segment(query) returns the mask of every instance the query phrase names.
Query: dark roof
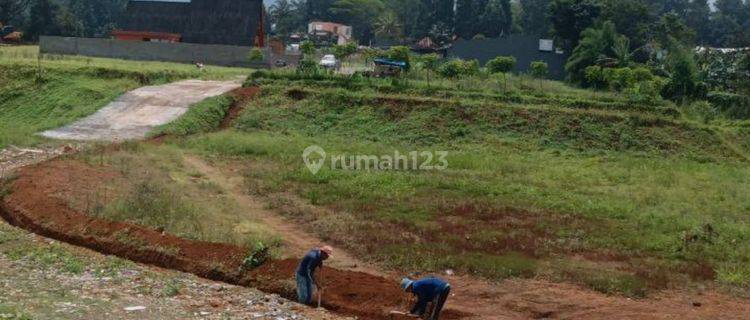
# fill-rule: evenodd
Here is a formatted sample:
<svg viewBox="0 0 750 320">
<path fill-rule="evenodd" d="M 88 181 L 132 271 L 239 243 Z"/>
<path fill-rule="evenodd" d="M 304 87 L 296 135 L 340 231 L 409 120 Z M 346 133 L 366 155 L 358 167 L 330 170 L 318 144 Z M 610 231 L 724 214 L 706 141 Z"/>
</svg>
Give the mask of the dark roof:
<svg viewBox="0 0 750 320">
<path fill-rule="evenodd" d="M 550 79 L 563 80 L 566 75 L 564 67 L 569 54 L 558 54 L 554 52 L 539 51 L 539 37 L 517 34 L 513 34 L 505 37 L 467 40 L 458 39 L 448 51 L 448 56 L 464 59 L 477 59 L 482 64 L 498 56 L 514 56 L 517 60 L 517 72 L 529 72 L 531 61 L 544 61 L 548 63 L 549 69 L 549 75 Z"/>
<path fill-rule="evenodd" d="M 128 4 L 121 26 L 124 31 L 141 31 L 175 33 L 181 34 L 183 42 L 210 44 L 218 44 L 252 46 L 264 8 L 261 0 L 194 0 L 187 2 L 131 0 Z"/>
</svg>

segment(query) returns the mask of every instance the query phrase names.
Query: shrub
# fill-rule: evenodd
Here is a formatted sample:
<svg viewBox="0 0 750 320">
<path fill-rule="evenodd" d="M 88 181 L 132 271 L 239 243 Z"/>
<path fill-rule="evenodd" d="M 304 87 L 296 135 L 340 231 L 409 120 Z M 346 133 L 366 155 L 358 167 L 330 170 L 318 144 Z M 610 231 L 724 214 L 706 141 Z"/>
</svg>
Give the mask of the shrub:
<svg viewBox="0 0 750 320">
<path fill-rule="evenodd" d="M 304 55 L 311 55 L 315 53 L 315 46 L 313 42 L 309 40 L 305 40 L 300 43 L 300 49 Z"/>
<path fill-rule="evenodd" d="M 410 61 L 410 49 L 405 46 L 394 46 L 389 49 L 387 53 L 387 58 L 400 61 L 404 61 L 407 65 L 406 69 L 407 71 L 411 68 Z"/>
<path fill-rule="evenodd" d="M 498 56 L 493 59 L 487 62 L 485 66 L 490 73 L 502 73 L 504 74 L 513 71 L 516 66 L 517 62 L 516 58 L 511 56 Z"/>
<path fill-rule="evenodd" d="M 503 73 L 504 87 L 507 92 L 507 73 L 513 71 L 517 63 L 516 58 L 511 56 L 498 56 L 493 59 L 487 62 L 485 66 L 490 73 Z"/>
<path fill-rule="evenodd" d="M 447 62 L 440 66 L 438 71 L 442 76 L 450 78 L 454 78 L 459 77 L 462 73 L 463 61 L 459 59 L 455 59 Z"/>
<path fill-rule="evenodd" d="M 478 60 L 474 59 L 467 61 L 464 64 L 464 75 L 475 75 L 479 74 L 480 70 L 480 64 Z"/>
<path fill-rule="evenodd" d="M 634 86 L 635 82 L 635 76 L 633 70 L 628 67 L 623 68 L 609 69 L 612 71 L 605 74 L 607 83 L 608 83 L 612 90 L 619 92 L 623 91 Z"/>
<path fill-rule="evenodd" d="M 547 63 L 543 61 L 533 61 L 530 66 L 531 66 L 532 75 L 537 78 L 541 79 L 546 77 L 548 73 L 549 68 Z"/>
<path fill-rule="evenodd" d="M 474 75 L 479 74 L 479 62 L 476 60 L 465 61 L 460 59 L 455 59 L 441 65 L 438 71 L 442 76 L 452 78 L 456 78 L 461 76 Z"/>
<path fill-rule="evenodd" d="M 653 73 L 647 68 L 643 67 L 638 67 L 634 69 L 633 70 L 633 75 L 635 82 L 651 81 L 654 77 Z"/>
<path fill-rule="evenodd" d="M 691 104 L 685 108 L 685 115 L 689 118 L 706 124 L 715 119 L 716 115 L 716 111 L 711 104 L 705 101 L 696 101 Z"/>
<path fill-rule="evenodd" d="M 270 248 L 262 242 L 256 242 L 243 261 L 242 267 L 246 269 L 251 269 L 259 266 L 263 264 L 270 256 Z"/>
<path fill-rule="evenodd" d="M 584 71 L 585 77 L 586 82 L 592 86 L 596 89 L 602 89 L 607 87 L 608 85 L 605 72 L 603 68 L 595 65 L 587 67 Z"/>
<path fill-rule="evenodd" d="M 318 72 L 319 70 L 318 64 L 314 61 L 308 60 L 301 60 L 298 65 L 297 70 L 298 73 L 307 74 L 314 74 Z"/>
<path fill-rule="evenodd" d="M 420 56 L 421 64 L 423 69 L 431 71 L 436 71 L 439 65 L 439 58 L 437 54 L 433 53 L 429 54 L 427 54 Z"/>
<path fill-rule="evenodd" d="M 261 49 L 259 48 L 252 48 L 249 53 L 248 56 L 248 60 L 251 62 L 262 62 L 264 59 L 264 55 Z"/>
<path fill-rule="evenodd" d="M 669 84 L 665 88 L 664 95 L 675 100 L 679 100 L 695 96 L 698 85 L 696 64 L 693 55 L 692 51 L 679 45 L 673 45 L 667 60 L 667 68 L 671 75 Z"/>
<path fill-rule="evenodd" d="M 731 118 L 736 119 L 750 119 L 750 97 L 726 92 L 712 92 L 707 95 L 708 101 L 722 113 Z"/>
<path fill-rule="evenodd" d="M 333 52 L 336 57 L 343 60 L 357 52 L 357 46 L 356 44 L 352 42 L 345 45 L 335 45 L 333 48 Z"/>
</svg>

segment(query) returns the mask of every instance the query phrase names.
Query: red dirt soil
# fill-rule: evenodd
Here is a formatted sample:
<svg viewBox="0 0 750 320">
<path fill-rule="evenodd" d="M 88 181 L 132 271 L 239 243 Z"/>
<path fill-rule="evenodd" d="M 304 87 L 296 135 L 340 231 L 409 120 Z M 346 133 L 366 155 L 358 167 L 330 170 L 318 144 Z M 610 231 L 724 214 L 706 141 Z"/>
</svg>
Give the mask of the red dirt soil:
<svg viewBox="0 0 750 320">
<path fill-rule="evenodd" d="M 44 236 L 139 262 L 195 274 L 205 278 L 236 284 L 248 285 L 292 299 L 296 297 L 293 274 L 299 260 L 272 260 L 253 270 L 245 271 L 241 266 L 247 249 L 232 245 L 188 240 L 138 225 L 95 218 L 71 209 L 64 200 L 55 196 L 69 192 L 69 179 L 114 179 L 117 174 L 70 159 L 58 159 L 33 166 L 22 168 L 17 179 L 11 184 L 11 192 L 0 205 L 0 215 L 11 224 Z M 325 289 L 323 296 L 323 306 L 337 313 L 371 320 L 390 319 L 387 311 L 404 309 L 404 295 L 393 280 L 364 273 L 340 270 L 326 267 L 323 272 Z M 459 319 L 468 315 L 452 310 L 446 310 L 442 319 Z"/>
<path fill-rule="evenodd" d="M 243 87 L 234 90 L 228 93 L 235 100 L 228 110 L 225 117 L 220 125 L 220 129 L 225 129 L 230 127 L 234 120 L 238 118 L 240 114 L 244 109 L 245 104 L 259 93 L 260 89 L 257 87 Z"/>
</svg>

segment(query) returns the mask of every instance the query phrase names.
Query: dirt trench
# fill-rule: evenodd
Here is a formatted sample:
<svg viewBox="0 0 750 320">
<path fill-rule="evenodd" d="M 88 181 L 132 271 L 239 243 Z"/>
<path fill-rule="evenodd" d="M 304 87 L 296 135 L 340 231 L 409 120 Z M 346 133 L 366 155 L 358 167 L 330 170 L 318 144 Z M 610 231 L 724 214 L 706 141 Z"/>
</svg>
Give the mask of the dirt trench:
<svg viewBox="0 0 750 320">
<path fill-rule="evenodd" d="M 73 170 L 78 174 L 105 179 L 117 173 L 107 173 L 69 159 L 56 159 L 40 164 L 21 168 L 17 178 L 9 184 L 9 193 L 0 204 L 0 214 L 8 223 L 47 237 L 139 262 L 195 274 L 201 277 L 229 283 L 255 287 L 265 292 L 276 293 L 286 298 L 296 299 L 294 273 L 298 260 L 292 259 L 267 261 L 263 266 L 250 270 L 243 270 L 242 263 L 247 252 L 245 248 L 227 244 L 188 240 L 138 225 L 104 220 L 73 210 L 61 199 L 51 196 L 59 193 L 66 172 Z M 392 279 L 361 272 L 349 271 L 326 267 L 324 273 L 326 286 L 323 296 L 323 306 L 332 311 L 344 315 L 373 320 L 392 319 L 386 314 L 391 310 L 404 309 L 404 295 Z M 467 315 L 448 309 L 442 319 L 459 319 Z"/>
</svg>

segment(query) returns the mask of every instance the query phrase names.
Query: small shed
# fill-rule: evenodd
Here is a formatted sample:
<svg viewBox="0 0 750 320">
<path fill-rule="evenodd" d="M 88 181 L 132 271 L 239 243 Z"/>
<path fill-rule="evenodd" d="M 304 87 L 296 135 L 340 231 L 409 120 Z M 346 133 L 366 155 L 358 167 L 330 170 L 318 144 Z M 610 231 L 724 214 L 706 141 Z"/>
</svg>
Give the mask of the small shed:
<svg viewBox="0 0 750 320">
<path fill-rule="evenodd" d="M 517 60 L 516 72 L 524 73 L 529 72 L 531 62 L 536 61 L 545 61 L 549 66 L 549 78 L 557 80 L 564 80 L 566 76 L 565 67 L 569 54 L 563 52 L 555 49 L 554 44 L 551 40 L 542 39 L 532 36 L 517 34 L 496 38 L 477 39 L 467 40 L 460 39 L 455 42 L 452 47 L 448 49 L 448 57 L 460 58 L 465 60 L 476 59 L 482 64 L 498 56 L 514 56 Z"/>
</svg>

